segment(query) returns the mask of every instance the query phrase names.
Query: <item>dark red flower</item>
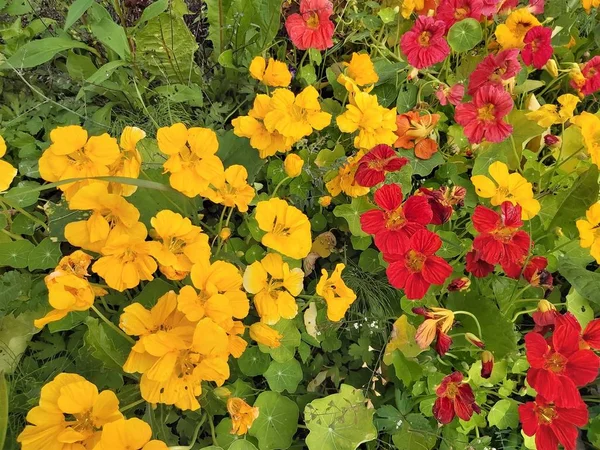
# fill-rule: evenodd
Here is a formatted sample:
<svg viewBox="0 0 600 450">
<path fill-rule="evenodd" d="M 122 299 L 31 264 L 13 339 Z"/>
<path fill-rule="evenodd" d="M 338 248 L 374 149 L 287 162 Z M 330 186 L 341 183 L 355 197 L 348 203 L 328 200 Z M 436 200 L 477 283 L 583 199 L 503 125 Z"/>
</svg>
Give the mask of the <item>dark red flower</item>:
<svg viewBox="0 0 600 450">
<path fill-rule="evenodd" d="M 461 292 L 469 289 L 471 282 L 469 278 L 467 277 L 461 277 L 455 279 L 449 284 L 447 288 L 449 292 L 454 292 L 458 291 Z"/>
<path fill-rule="evenodd" d="M 424 228 L 432 220 L 432 211 L 426 199 L 421 196 L 412 196 L 402 203 L 403 197 L 401 187 L 396 184 L 382 185 L 375 193 L 374 198 L 376 204 L 381 208 L 368 211 L 362 214 L 360 218 L 361 227 L 364 232 L 373 235 L 377 247 L 384 253 L 400 253 L 406 246 L 408 239 L 417 231 Z"/>
<path fill-rule="evenodd" d="M 487 276 L 494 271 L 494 265 L 486 262 L 481 259 L 477 250 L 473 249 L 466 254 L 466 271 L 472 274 L 478 278 L 483 278 Z"/>
<path fill-rule="evenodd" d="M 410 301 L 423 298 L 431 285 L 442 285 L 452 272 L 452 268 L 443 258 L 434 255 L 441 248 L 442 242 L 438 235 L 423 228 L 413 234 L 408 243 L 399 253 L 384 254 L 384 259 L 390 263 L 386 271 L 388 279 L 391 285 L 399 289 L 404 289 L 406 296 Z"/>
<path fill-rule="evenodd" d="M 556 318 L 560 315 L 553 304 L 546 300 L 540 300 L 537 306 L 537 310 L 531 314 L 535 324 L 533 331 L 539 333 L 543 335 L 552 328 L 553 330 L 556 320 Z"/>
<path fill-rule="evenodd" d="M 400 45 L 403 53 L 405 54 L 408 62 L 417 69 L 422 69 L 443 61 L 450 54 L 450 48 L 444 36 L 446 27 L 445 22 L 426 16 L 419 16 L 411 30 L 403 34 Z"/>
<path fill-rule="evenodd" d="M 368 187 L 372 187 L 385 181 L 385 174 L 388 172 L 394 172 L 399 170 L 408 163 L 408 159 L 397 155 L 393 148 L 385 144 L 381 144 L 373 148 L 360 159 L 355 175 L 355 181 L 361 186 Z"/>
<path fill-rule="evenodd" d="M 542 69 L 551 57 L 553 53 L 553 49 L 551 44 L 552 30 L 549 28 L 541 26 L 537 26 L 530 29 L 526 34 L 524 38 L 525 45 L 521 53 L 522 58 L 526 65 L 530 66 L 532 65 L 537 69 Z"/>
<path fill-rule="evenodd" d="M 419 188 L 415 195 L 424 195 L 427 199 L 433 213 L 433 217 L 430 223 L 434 225 L 440 225 L 449 221 L 453 211 L 453 206 L 462 206 L 463 204 L 466 193 L 466 189 L 460 186 L 456 186 L 449 188 L 445 186 L 442 186 L 437 189 L 432 189 L 424 187 Z"/>
<path fill-rule="evenodd" d="M 588 411 L 584 402 L 580 400 L 574 407 L 560 407 L 538 395 L 534 402 L 528 402 L 519 406 L 519 414 L 524 434 L 528 436 L 535 436 L 535 442 L 537 450 L 557 450 L 559 443 L 567 450 L 575 450 L 578 433 L 578 428 L 586 425 L 588 421 Z"/>
<path fill-rule="evenodd" d="M 497 87 L 503 87 L 503 82 L 516 76 L 521 71 L 521 65 L 518 60 L 519 49 L 509 49 L 501 51 L 496 55 L 490 54 L 479 63 L 469 78 L 468 90 L 467 91 L 469 95 L 473 95 L 477 91 L 484 85 L 493 85 Z"/>
<path fill-rule="evenodd" d="M 506 274 L 506 275 L 517 280 L 522 275 L 532 286 L 539 287 L 543 287 L 548 289 L 552 289 L 553 283 L 553 276 L 546 269 L 548 263 L 547 258 L 540 256 L 535 256 L 527 260 L 526 256 L 520 263 L 504 266 L 502 267 Z M 525 267 L 522 266 L 526 263 L 527 263 Z"/>
<path fill-rule="evenodd" d="M 490 378 L 493 370 L 494 362 L 494 358 L 493 354 L 489 351 L 483 351 L 481 354 L 482 369 L 480 374 L 482 378 L 486 379 Z"/>
<path fill-rule="evenodd" d="M 300 0 L 300 13 L 292 14 L 286 19 L 285 26 L 289 36 L 295 46 L 302 51 L 311 48 L 319 50 L 325 50 L 333 46 L 332 37 L 334 33 L 335 25 L 329 18 L 333 12 L 333 6 L 330 0 Z"/>
<path fill-rule="evenodd" d="M 545 145 L 550 146 L 550 147 L 555 146 L 560 143 L 560 137 L 550 134 L 544 136 L 544 141 Z"/>
<path fill-rule="evenodd" d="M 436 19 L 443 21 L 446 25 L 447 30 L 454 24 L 457 22 L 467 18 L 473 18 L 477 20 L 481 18 L 483 2 L 482 0 L 441 0 L 441 1 L 436 11 Z"/>
<path fill-rule="evenodd" d="M 437 388 L 436 391 L 437 398 L 433 407 L 433 414 L 440 424 L 448 424 L 457 416 L 461 419 L 467 421 L 472 417 L 473 412 L 477 413 L 481 412 L 479 406 L 475 403 L 475 399 L 473 391 L 470 385 L 463 382 L 463 375 L 459 372 L 455 372 L 445 377 Z"/>
<path fill-rule="evenodd" d="M 473 241 L 473 248 L 478 251 L 479 258 L 490 264 L 500 264 L 505 267 L 519 263 L 529 252 L 531 245 L 531 238 L 526 232 L 518 229 L 523 225 L 521 217 L 521 207 L 508 201 L 501 204 L 501 214 L 481 205 L 476 206 L 472 218 L 474 227 L 479 233 Z"/>
<path fill-rule="evenodd" d="M 565 324 L 559 325 L 557 317 L 557 321 L 550 346 L 541 334 L 533 332 L 528 333 L 525 337 L 526 355 L 531 367 L 527 374 L 527 380 L 539 395 L 561 407 L 576 407 L 581 400 L 577 387 L 586 385 L 596 378 L 600 364 L 600 359 L 590 350 L 581 350 L 579 345 L 580 337 L 579 332 L 571 326 Z"/>
<path fill-rule="evenodd" d="M 579 345 L 581 349 L 589 349 L 600 350 L 600 319 L 595 319 L 589 322 L 583 332 L 581 325 L 573 314 L 569 312 L 562 315 L 556 313 L 556 326 L 571 326 L 580 336 L 580 341 Z"/>
</svg>

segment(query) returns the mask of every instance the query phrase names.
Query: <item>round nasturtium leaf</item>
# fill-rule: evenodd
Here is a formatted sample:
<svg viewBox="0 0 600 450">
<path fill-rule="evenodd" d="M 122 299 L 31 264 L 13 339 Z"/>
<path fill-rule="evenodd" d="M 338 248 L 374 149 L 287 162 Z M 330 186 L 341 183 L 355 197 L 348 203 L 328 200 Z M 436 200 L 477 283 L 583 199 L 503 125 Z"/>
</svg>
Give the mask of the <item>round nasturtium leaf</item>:
<svg viewBox="0 0 600 450">
<path fill-rule="evenodd" d="M 297 404 L 288 398 L 275 392 L 267 391 L 260 394 L 253 406 L 259 408 L 259 414 L 249 431 L 249 435 L 257 438 L 259 450 L 265 450 L 286 449 L 290 447 L 298 426 L 299 410 Z"/>
<path fill-rule="evenodd" d="M 453 50 L 457 52 L 465 52 L 475 47 L 482 39 L 482 32 L 481 27 L 478 21 L 472 18 L 467 18 L 456 23 L 451 27 L 448 33 L 448 43 Z"/>
</svg>

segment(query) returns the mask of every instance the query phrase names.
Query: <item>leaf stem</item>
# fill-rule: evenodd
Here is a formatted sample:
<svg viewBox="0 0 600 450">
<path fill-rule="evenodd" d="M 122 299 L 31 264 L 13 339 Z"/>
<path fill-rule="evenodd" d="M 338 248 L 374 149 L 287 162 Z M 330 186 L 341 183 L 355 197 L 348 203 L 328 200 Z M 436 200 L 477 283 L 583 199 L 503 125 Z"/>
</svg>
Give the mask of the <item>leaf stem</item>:
<svg viewBox="0 0 600 450">
<path fill-rule="evenodd" d="M 123 337 L 131 344 L 135 344 L 135 342 L 130 336 L 125 333 L 117 326 L 112 322 L 97 309 L 95 305 L 92 305 L 91 308 L 99 317 L 102 321 L 103 321 L 111 328 Z"/>
</svg>

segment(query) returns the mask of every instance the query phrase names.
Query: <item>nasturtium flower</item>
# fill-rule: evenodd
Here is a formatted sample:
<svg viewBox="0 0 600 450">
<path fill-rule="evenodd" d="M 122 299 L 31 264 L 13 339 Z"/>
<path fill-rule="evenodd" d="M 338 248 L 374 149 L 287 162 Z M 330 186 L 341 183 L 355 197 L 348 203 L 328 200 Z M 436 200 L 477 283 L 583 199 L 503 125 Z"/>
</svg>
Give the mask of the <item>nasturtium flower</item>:
<svg viewBox="0 0 600 450">
<path fill-rule="evenodd" d="M 26 417 L 29 424 L 17 438 L 23 450 L 58 449 L 79 449 L 94 448 L 100 437 L 99 429 L 112 422 L 120 420 L 124 417 L 119 411 L 119 401 L 114 392 L 106 390 L 99 393 L 96 386 L 79 375 L 70 373 L 61 373 L 41 389 L 39 404 L 30 410 Z"/>
<path fill-rule="evenodd" d="M 200 227 L 192 225 L 191 220 L 169 210 L 161 210 L 151 220 L 152 229 L 149 235 L 162 244 L 153 255 L 158 262 L 160 271 L 170 280 L 181 280 L 190 273 L 193 263 L 210 260 L 211 251 L 208 237 Z"/>
<path fill-rule="evenodd" d="M 91 211 L 91 215 L 85 220 L 72 222 L 67 224 L 64 231 L 65 237 L 71 245 L 95 252 L 100 253 L 110 235 L 115 237 L 132 233 L 140 233 L 144 226 L 139 221 L 140 214 L 136 207 L 124 199 L 121 195 L 109 193 L 107 183 L 97 182 L 80 188 L 71 198 L 69 202 L 69 210 Z"/>
<path fill-rule="evenodd" d="M 256 193 L 253 187 L 249 185 L 247 181 L 248 175 L 247 169 L 241 165 L 230 165 L 225 171 L 225 176 L 222 182 L 213 182 L 213 188 L 208 189 L 205 195 L 212 201 L 232 208 L 236 207 L 241 212 L 246 212 L 250 203 L 253 199 Z"/>
<path fill-rule="evenodd" d="M 312 86 L 308 86 L 296 96 L 292 91 L 285 89 L 276 89 L 273 93 L 270 103 L 271 109 L 264 118 L 264 124 L 267 130 L 271 133 L 275 131 L 279 132 L 284 137 L 293 139 L 295 142 L 309 135 L 315 130 L 322 130 L 330 124 L 332 115 L 321 110 L 321 105 L 318 100 L 319 95 L 317 90 Z"/>
<path fill-rule="evenodd" d="M 439 20 L 443 21 L 448 29 L 457 22 L 467 18 L 472 18 L 478 21 L 481 19 L 483 5 L 482 0 L 442 0 L 437 8 L 435 17 Z"/>
<path fill-rule="evenodd" d="M 219 146 L 216 134 L 212 130 L 205 128 L 193 128 L 187 129 L 183 123 L 177 123 L 169 127 L 161 127 L 157 133 L 157 140 L 160 151 L 168 155 L 168 159 L 163 165 L 164 171 L 171 174 L 169 180 L 172 187 L 189 197 L 193 197 L 204 194 L 211 184 L 224 182 L 224 167 L 222 162 L 216 154 Z"/>
<path fill-rule="evenodd" d="M 487 276 L 494 271 L 495 265 L 487 262 L 481 259 L 480 253 L 477 249 L 473 249 L 466 253 L 465 260 L 465 268 L 467 272 L 473 275 L 478 278 L 483 278 Z"/>
<path fill-rule="evenodd" d="M 300 0 L 300 9 L 299 13 L 292 14 L 285 20 L 285 27 L 292 42 L 299 50 L 306 50 L 312 48 L 318 50 L 325 50 L 333 46 L 332 38 L 336 27 L 329 17 L 333 14 L 333 3 L 329 0 Z"/>
<path fill-rule="evenodd" d="M 158 266 L 153 256 L 160 250 L 161 243 L 146 241 L 147 233 L 146 226 L 136 227 L 131 233 L 110 236 L 101 252 L 102 256 L 92 265 L 92 270 L 104 279 L 107 285 L 121 292 L 138 286 L 141 280 L 152 280 Z"/>
<path fill-rule="evenodd" d="M 249 332 L 251 339 L 255 341 L 260 344 L 264 345 L 270 348 L 276 348 L 280 347 L 283 336 L 278 331 L 266 324 L 262 322 L 256 322 L 249 327 Z"/>
<path fill-rule="evenodd" d="M 152 428 L 145 422 L 137 418 L 121 419 L 107 424 L 103 427 L 101 437 L 99 442 L 93 450 L 168 450 L 167 446 L 163 441 L 157 440 L 151 440 L 152 434 Z"/>
<path fill-rule="evenodd" d="M 432 217 L 429 223 L 435 225 L 441 225 L 449 221 L 454 210 L 453 206 L 462 206 L 467 192 L 465 188 L 456 185 L 451 188 L 446 186 L 442 186 L 437 189 L 433 189 L 424 187 L 419 188 L 415 193 L 415 195 L 421 195 L 426 198 L 432 211 Z"/>
<path fill-rule="evenodd" d="M 556 314 L 556 325 L 559 326 L 564 326 L 563 325 L 572 327 L 580 336 L 580 341 L 579 345 L 581 349 L 587 349 L 600 350 L 600 319 L 595 319 L 590 321 L 583 330 L 581 325 L 575 316 L 569 311 L 562 315 Z"/>
<path fill-rule="evenodd" d="M 350 62 L 345 62 L 344 65 L 346 69 L 346 75 L 354 81 L 359 86 L 364 86 L 373 84 L 379 81 L 379 77 L 375 70 L 373 62 L 368 54 L 353 53 Z"/>
<path fill-rule="evenodd" d="M 126 126 L 123 130 L 119 140 L 120 154 L 120 158 L 109 167 L 110 175 L 118 177 L 133 178 L 135 179 L 139 177 L 142 162 L 140 153 L 137 147 L 138 142 L 146 136 L 145 132 L 139 128 L 130 126 Z M 125 196 L 130 196 L 137 190 L 137 186 L 113 182 L 109 182 L 109 191 L 113 194 L 119 194 Z"/>
<path fill-rule="evenodd" d="M 291 82 L 292 76 L 287 66 L 284 62 L 278 61 L 270 57 L 268 62 L 261 56 L 257 56 L 252 61 L 249 68 L 249 71 L 252 77 L 260 81 L 267 86 L 276 87 L 288 87 Z"/>
<path fill-rule="evenodd" d="M 0 192 L 6 191 L 10 186 L 12 182 L 17 174 L 17 169 L 7 162 L 3 160 L 0 160 Z M 0 158 L 2 158 L 6 155 L 7 147 L 4 138 L 0 135 Z"/>
<path fill-rule="evenodd" d="M 316 287 L 316 294 L 324 298 L 327 305 L 327 316 L 329 320 L 336 322 L 341 320 L 351 305 L 357 298 L 353 290 L 346 285 L 341 275 L 345 267 L 343 263 L 338 263 L 330 277 L 326 270 L 322 268 L 321 277 Z"/>
<path fill-rule="evenodd" d="M 435 94 L 441 105 L 445 107 L 448 103 L 455 106 L 461 103 L 465 93 L 465 87 L 462 83 L 458 83 L 451 86 L 444 85 L 440 85 Z"/>
<path fill-rule="evenodd" d="M 583 112 L 579 115 L 572 118 L 572 123 L 580 128 L 584 143 L 587 151 L 591 158 L 592 163 L 599 167 L 600 167 L 600 118 L 597 116 L 588 112 Z"/>
<path fill-rule="evenodd" d="M 586 13 L 590 14 L 592 8 L 598 8 L 600 5 L 600 0 L 581 0 L 582 7 L 583 7 L 586 12 Z"/>
<path fill-rule="evenodd" d="M 528 31 L 525 35 L 524 40 L 525 45 L 521 52 L 521 56 L 526 65 L 533 66 L 537 69 L 542 69 L 551 58 L 553 53 L 553 48 L 551 43 L 552 29 L 547 27 L 539 26 L 535 26 Z"/>
<path fill-rule="evenodd" d="M 436 389 L 436 394 L 437 398 L 433 407 L 433 414 L 439 423 L 444 425 L 450 423 L 456 416 L 465 421 L 469 421 L 474 413 L 480 413 L 480 408 L 475 402 L 474 394 L 470 385 L 463 381 L 463 375 L 459 372 L 454 372 L 444 377 L 441 383 Z"/>
<path fill-rule="evenodd" d="M 437 150 L 438 146 L 437 141 L 431 138 L 433 134 L 435 127 L 440 118 L 440 114 L 432 114 L 427 112 L 423 115 L 416 111 L 410 111 L 407 113 L 398 115 L 396 121 L 397 127 L 396 134 L 398 138 L 394 144 L 395 148 L 414 149 L 415 156 L 421 159 L 430 159 Z"/>
<path fill-rule="evenodd" d="M 365 92 L 360 92 L 350 97 L 349 103 L 345 112 L 337 117 L 336 122 L 341 132 L 348 133 L 353 133 L 358 131 L 358 135 L 354 138 L 354 146 L 358 149 L 365 149 L 369 150 L 379 144 L 383 144 L 392 145 L 397 139 L 395 132 L 397 128 L 396 121 L 396 114 L 395 110 L 385 108 L 378 104 L 378 100 L 376 95 L 372 95 Z"/>
<path fill-rule="evenodd" d="M 586 218 L 577 220 L 576 225 L 579 232 L 580 244 L 581 248 L 589 248 L 591 256 L 595 258 L 598 263 L 600 263 L 600 202 L 597 202 L 590 206 L 590 207 L 586 212 Z"/>
<path fill-rule="evenodd" d="M 547 258 L 542 256 L 534 256 L 530 257 L 525 257 L 517 264 L 508 265 L 502 266 L 506 276 L 516 279 L 519 279 L 521 275 L 532 286 L 552 289 L 553 283 L 553 277 L 546 269 L 548 262 Z"/>
<path fill-rule="evenodd" d="M 358 168 L 355 175 L 355 181 L 361 186 L 368 187 L 372 187 L 385 181 L 385 177 L 388 172 L 395 172 L 399 170 L 408 163 L 408 159 L 403 157 L 399 157 L 392 147 L 384 144 L 376 146 L 364 155 L 358 163 Z"/>
<path fill-rule="evenodd" d="M 557 98 L 560 108 L 557 105 L 549 104 L 542 105 L 539 109 L 530 112 L 526 114 L 527 118 L 536 122 L 540 126 L 547 128 L 554 124 L 560 124 L 564 123 L 573 117 L 577 105 L 580 101 L 578 97 L 571 94 L 563 94 Z"/>
<path fill-rule="evenodd" d="M 496 38 L 502 49 L 508 49 L 515 48 L 520 49 L 525 46 L 524 37 L 531 28 L 542 25 L 541 24 L 538 19 L 525 7 L 514 10 L 509 15 L 504 24 L 498 25 L 495 32 Z"/>
<path fill-rule="evenodd" d="M 332 199 L 332 197 L 330 196 L 321 196 L 318 201 L 320 206 L 324 207 L 325 208 L 330 206 Z"/>
<path fill-rule="evenodd" d="M 480 376 L 484 379 L 490 378 L 493 371 L 494 364 L 495 360 L 492 352 L 485 350 L 480 354 L 480 358 L 482 366 L 480 373 Z"/>
<path fill-rule="evenodd" d="M 571 83 L 570 81 L 571 86 L 579 92 L 580 96 L 584 96 L 592 94 L 600 89 L 600 55 L 597 55 L 581 66 L 575 64 L 570 73 Z"/>
<path fill-rule="evenodd" d="M 421 349 L 427 349 L 436 338 L 436 352 L 442 356 L 448 351 L 452 341 L 448 333 L 452 328 L 454 321 L 454 313 L 450 310 L 437 307 L 420 307 L 412 309 L 414 313 L 423 316 L 426 320 L 419 326 L 415 335 L 415 340 Z"/>
<path fill-rule="evenodd" d="M 262 322 L 271 325 L 276 324 L 281 318 L 292 319 L 297 315 L 298 309 L 295 297 L 300 294 L 303 288 L 304 272 L 299 268 L 290 269 L 289 265 L 285 263 L 280 255 L 275 253 L 269 253 L 260 261 L 256 261 L 246 268 L 243 279 L 245 290 L 254 295 L 254 304 Z"/>
<path fill-rule="evenodd" d="M 506 164 L 496 160 L 488 169 L 491 179 L 483 175 L 476 175 L 470 178 L 477 193 L 481 197 L 490 199 L 492 205 L 499 206 L 506 201 L 508 201 L 515 205 L 521 206 L 523 219 L 529 220 L 536 216 L 540 210 L 540 205 L 539 201 L 535 199 L 532 186 L 522 175 L 516 172 L 510 174 Z"/>
<path fill-rule="evenodd" d="M 247 116 L 238 116 L 232 120 L 233 129 L 235 136 L 250 138 L 250 145 L 259 152 L 259 157 L 263 159 L 274 155 L 278 152 L 286 152 L 290 150 L 295 141 L 294 137 L 285 137 L 276 130 L 268 130 L 264 123 L 264 120 L 268 113 L 273 110 L 270 97 L 264 94 L 260 94 L 255 97 L 253 105 Z"/>
<path fill-rule="evenodd" d="M 469 77 L 468 90 L 468 94 L 473 96 L 480 88 L 486 85 L 493 85 L 499 88 L 503 88 L 504 84 L 508 84 L 521 70 L 521 65 L 518 59 L 519 49 L 509 49 L 500 51 L 496 55 L 492 54 L 485 57 L 477 66 Z"/>
<path fill-rule="evenodd" d="M 288 177 L 293 178 L 298 177 L 302 173 L 302 169 L 304 164 L 304 160 L 296 154 L 291 153 L 287 155 L 284 161 L 284 171 Z"/>
<path fill-rule="evenodd" d="M 533 331 L 543 334 L 549 329 L 554 327 L 556 319 L 560 314 L 559 313 L 554 305 L 548 301 L 543 299 L 538 302 L 537 309 L 530 314 L 535 324 Z"/>
<path fill-rule="evenodd" d="M 365 151 L 360 150 L 353 156 L 348 157 L 345 163 L 338 169 L 338 173 L 331 180 L 326 183 L 326 188 L 331 196 L 335 197 L 342 193 L 354 198 L 369 194 L 370 188 L 360 185 L 356 180 L 356 174 L 359 168 L 360 162 L 365 154 Z"/>
<path fill-rule="evenodd" d="M 50 133 L 51 144 L 44 152 L 39 161 L 39 170 L 43 179 L 50 182 L 56 182 L 67 179 L 104 176 L 110 175 L 110 166 L 118 160 L 121 154 L 117 141 L 105 133 L 99 136 L 93 136 L 88 139 L 88 132 L 81 127 L 76 125 L 54 128 Z M 94 180 L 84 180 L 59 186 L 68 200 L 83 186 L 95 182 Z"/>
<path fill-rule="evenodd" d="M 417 69 L 423 69 L 443 61 L 450 53 L 450 48 L 445 37 L 446 25 L 443 21 L 432 17 L 420 15 L 417 19 L 411 30 L 403 34 L 400 42 L 400 46 L 407 59 L 408 63 Z"/>
<path fill-rule="evenodd" d="M 404 0 L 402 3 L 402 7 L 401 12 L 402 16 L 406 19 L 410 18 L 413 12 L 421 10 L 425 7 L 425 0 Z"/>
<path fill-rule="evenodd" d="M 246 434 L 251 427 L 254 421 L 259 415 L 259 407 L 252 407 L 245 402 L 242 398 L 236 397 L 230 397 L 227 401 L 227 409 L 232 421 L 232 425 L 231 434 L 242 435 Z"/>
<path fill-rule="evenodd" d="M 262 201 L 258 203 L 255 211 L 255 215 L 259 228 L 265 232 L 261 240 L 263 245 L 291 258 L 298 259 L 306 257 L 310 251 L 312 245 L 311 230 L 310 222 L 304 213 L 297 208 L 288 204 L 286 201 L 278 198 L 273 198 L 267 201 Z"/>
</svg>

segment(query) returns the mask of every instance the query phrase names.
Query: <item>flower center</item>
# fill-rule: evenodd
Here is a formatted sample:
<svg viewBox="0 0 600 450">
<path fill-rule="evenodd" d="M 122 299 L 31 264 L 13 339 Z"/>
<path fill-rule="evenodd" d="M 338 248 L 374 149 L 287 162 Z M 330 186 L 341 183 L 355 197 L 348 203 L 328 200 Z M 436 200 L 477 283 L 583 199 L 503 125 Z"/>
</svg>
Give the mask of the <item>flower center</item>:
<svg viewBox="0 0 600 450">
<path fill-rule="evenodd" d="M 391 158 L 386 158 L 388 159 L 380 159 L 371 161 L 368 163 L 368 167 L 375 170 L 379 171 L 383 171 L 386 165 L 387 165 Z"/>
<path fill-rule="evenodd" d="M 419 36 L 418 38 L 418 42 L 420 46 L 424 47 L 428 47 L 430 44 L 431 33 L 427 31 L 423 31 Z"/>
<path fill-rule="evenodd" d="M 421 272 L 423 268 L 424 263 L 427 257 L 423 254 L 417 251 L 413 250 L 409 250 L 406 256 L 406 266 L 410 271 L 415 272 Z"/>
<path fill-rule="evenodd" d="M 548 425 L 557 417 L 557 413 L 553 405 L 547 405 L 543 407 L 536 406 L 535 412 L 537 417 L 540 424 Z"/>
<path fill-rule="evenodd" d="M 306 19 L 306 23 L 307 27 L 314 30 L 318 28 L 320 23 L 318 14 L 314 11 L 309 13 L 308 14 L 308 18 Z"/>
<path fill-rule="evenodd" d="M 446 392 L 446 396 L 450 399 L 455 399 L 459 392 L 459 387 L 457 383 L 450 383 L 447 385 Z"/>
<path fill-rule="evenodd" d="M 289 236 L 290 232 L 290 228 L 284 224 L 278 223 L 276 218 L 275 221 L 273 225 L 272 233 L 276 235 L 285 236 Z"/>
<path fill-rule="evenodd" d="M 564 370 L 567 360 L 563 355 L 555 352 L 545 358 L 544 369 L 548 370 L 554 373 L 560 373 Z"/>
<path fill-rule="evenodd" d="M 524 36 L 527 32 L 532 27 L 532 23 L 530 22 L 524 21 L 526 22 L 518 22 L 515 26 L 515 35 L 518 36 Z"/>
<path fill-rule="evenodd" d="M 464 6 L 460 8 L 455 9 L 454 18 L 457 20 L 461 20 L 465 18 L 469 15 L 470 11 L 470 9 L 468 6 Z"/>
<path fill-rule="evenodd" d="M 491 121 L 495 120 L 495 117 L 494 112 L 495 108 L 493 104 L 490 103 L 478 109 L 478 118 L 483 121 Z"/>
<path fill-rule="evenodd" d="M 170 252 L 176 254 L 181 253 L 186 244 L 185 241 L 180 239 L 176 237 L 171 237 L 169 240 L 167 245 Z"/>
<path fill-rule="evenodd" d="M 400 207 L 390 212 L 386 212 L 386 228 L 390 230 L 396 230 L 402 228 L 406 224 L 406 219 L 403 212 L 402 207 Z"/>
<path fill-rule="evenodd" d="M 512 238 L 514 234 L 515 229 L 508 227 L 499 227 L 499 228 L 493 231 L 492 233 L 496 239 L 501 241 L 504 243 L 508 243 Z"/>
</svg>

